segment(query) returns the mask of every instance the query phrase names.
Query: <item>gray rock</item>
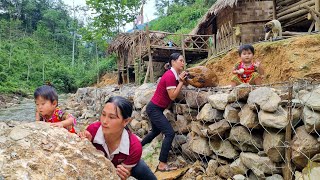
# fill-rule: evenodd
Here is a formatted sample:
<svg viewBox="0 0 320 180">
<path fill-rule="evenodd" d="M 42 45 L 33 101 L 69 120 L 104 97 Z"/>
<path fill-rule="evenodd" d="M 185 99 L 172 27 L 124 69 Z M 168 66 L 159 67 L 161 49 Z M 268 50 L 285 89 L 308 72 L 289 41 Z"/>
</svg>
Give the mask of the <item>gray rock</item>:
<svg viewBox="0 0 320 180">
<path fill-rule="evenodd" d="M 304 126 L 301 126 L 296 129 L 296 133 L 293 137 L 291 144 L 292 152 L 292 160 L 295 165 L 299 168 L 307 167 L 306 166 L 307 164 L 309 159 L 315 155 L 315 154 L 320 153 L 320 144 L 315 137 L 309 134 L 306 130 Z"/>
<path fill-rule="evenodd" d="M 223 112 L 216 109 L 213 109 L 210 104 L 205 104 L 198 115 L 197 116 L 197 120 L 201 121 L 212 122 L 213 122 L 223 119 Z"/>
<path fill-rule="evenodd" d="M 270 131 L 264 131 L 263 138 L 263 146 L 264 150 L 272 162 L 280 162 L 285 160 L 285 155 L 284 157 L 285 149 L 285 134 L 281 132 L 277 133 L 279 132 L 268 130 Z"/>
<path fill-rule="evenodd" d="M 304 107 L 303 112 L 303 121 L 307 132 L 315 132 L 320 130 L 320 112 L 315 111 L 308 108 L 309 107 Z"/>
<path fill-rule="evenodd" d="M 230 123 L 235 123 L 235 124 L 240 122 L 240 119 L 238 114 L 240 111 L 240 109 L 233 108 L 231 105 L 227 105 L 226 107 L 223 115 L 224 119 L 225 119 Z"/>
<path fill-rule="evenodd" d="M 257 152 L 260 150 L 258 149 L 262 149 L 262 137 L 257 134 L 250 134 L 250 133 L 245 127 L 241 126 L 236 126 L 231 129 L 230 134 L 228 139 L 231 143 L 242 151 L 246 151 Z"/>
<path fill-rule="evenodd" d="M 228 102 L 231 103 L 229 102 L 242 101 L 246 101 L 250 92 L 252 91 L 252 86 L 248 84 L 242 84 L 238 86 L 233 89 L 230 93 L 228 97 Z"/>
<path fill-rule="evenodd" d="M 266 111 L 260 110 L 258 114 L 259 122 L 262 126 L 274 128 L 281 129 L 286 127 L 289 122 L 288 120 L 287 113 L 280 105 L 278 109 L 276 112 L 272 113 Z"/>
<path fill-rule="evenodd" d="M 209 176 L 215 176 L 216 174 L 216 169 L 217 169 L 219 165 L 218 161 L 211 159 L 208 163 L 208 167 L 206 169 L 206 174 Z"/>
<path fill-rule="evenodd" d="M 210 104 L 214 109 L 223 110 L 224 110 L 227 105 L 228 101 L 228 98 L 229 94 L 223 93 L 218 93 L 216 94 L 210 95 L 208 98 L 208 100 Z"/>
<path fill-rule="evenodd" d="M 253 110 L 252 111 L 248 105 L 245 105 L 241 110 L 238 115 L 239 115 L 240 120 L 240 124 L 248 128 L 258 128 L 259 126 L 259 122 L 257 113 Z"/>
<path fill-rule="evenodd" d="M 133 97 L 134 102 L 134 106 L 139 109 L 140 109 L 148 103 L 151 99 L 156 89 L 155 84 L 151 83 L 147 83 L 142 85 L 135 90 L 134 99 Z"/>
<path fill-rule="evenodd" d="M 187 121 L 183 115 L 177 115 L 177 119 L 175 123 L 176 123 L 176 127 L 178 132 L 181 133 L 187 133 L 191 130 L 190 126 L 190 122 Z"/>
<path fill-rule="evenodd" d="M 240 174 L 244 175 L 247 174 L 248 168 L 242 163 L 240 158 L 236 159 L 234 162 L 233 161 L 230 165 L 231 170 L 233 174 Z"/>
<path fill-rule="evenodd" d="M 198 154 L 203 154 L 201 155 L 209 156 L 213 154 L 212 150 L 210 150 L 209 145 L 208 139 L 198 136 L 196 136 L 192 138 L 189 143 L 190 147 L 190 149 L 194 152 Z"/>
<path fill-rule="evenodd" d="M 263 110 L 267 112 L 273 112 L 277 111 L 281 98 L 271 89 L 267 87 L 261 87 L 252 91 L 249 95 L 248 100 L 247 102 L 251 109 L 258 109 L 257 105 Z"/>
<path fill-rule="evenodd" d="M 311 109 L 313 109 L 317 111 L 320 111 L 320 89 L 319 87 L 315 89 L 309 93 L 305 94 L 302 98 L 302 100 L 305 104 L 307 106 Z"/>
<path fill-rule="evenodd" d="M 208 92 L 204 92 L 202 91 L 198 92 L 194 91 L 186 91 L 185 93 L 185 97 L 187 105 L 192 108 L 199 108 L 201 107 L 208 102 L 207 98 L 209 94 Z"/>
<path fill-rule="evenodd" d="M 281 169 L 278 169 L 275 163 L 274 163 L 267 157 L 261 157 L 256 154 L 252 153 L 246 153 L 242 152 L 241 154 L 240 152 L 240 158 L 243 164 L 254 172 L 255 175 L 260 178 L 264 178 L 265 176 L 265 174 L 272 174 L 280 172 Z"/>
<path fill-rule="evenodd" d="M 239 154 L 233 147 L 231 143 L 227 140 L 222 140 L 218 138 L 217 139 L 211 138 L 209 142 L 210 148 L 214 153 L 215 155 L 224 157 L 229 159 L 233 159 L 239 155 Z"/>
<path fill-rule="evenodd" d="M 266 180 L 283 180 L 283 177 L 282 176 L 278 174 L 274 174 L 274 175 L 267 177 L 266 176 Z"/>
<path fill-rule="evenodd" d="M 17 126 L 13 128 L 10 133 L 9 136 L 12 140 L 17 141 L 25 138 L 31 134 L 32 133 L 31 131 L 27 129 L 22 126 Z"/>
<path fill-rule="evenodd" d="M 214 136 L 218 135 L 219 136 L 223 136 L 225 132 L 231 128 L 229 124 L 226 120 L 223 120 L 219 121 L 208 126 L 208 128 L 204 130 L 208 130 L 204 133 L 210 136 Z"/>
</svg>

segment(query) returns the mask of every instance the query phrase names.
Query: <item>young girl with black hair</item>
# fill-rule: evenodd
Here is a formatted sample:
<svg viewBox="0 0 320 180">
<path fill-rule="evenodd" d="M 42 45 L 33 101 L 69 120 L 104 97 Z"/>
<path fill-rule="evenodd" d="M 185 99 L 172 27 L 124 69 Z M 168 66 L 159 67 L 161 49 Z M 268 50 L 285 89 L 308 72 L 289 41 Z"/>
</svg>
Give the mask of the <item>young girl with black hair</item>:
<svg viewBox="0 0 320 180">
<path fill-rule="evenodd" d="M 64 111 L 58 107 L 58 96 L 55 90 L 52 86 L 48 85 L 43 85 L 35 90 L 34 95 L 35 102 L 36 106 L 36 121 L 44 121 L 49 123 L 53 123 L 50 125 L 57 127 L 63 127 L 70 131 L 70 132 L 75 133 L 74 125 L 76 124 L 76 118 L 71 114 Z"/>
<path fill-rule="evenodd" d="M 174 131 L 170 123 L 163 113 L 164 109 L 166 109 L 172 101 L 176 99 L 180 92 L 184 83 L 185 83 L 186 73 L 187 72 L 183 71 L 185 62 L 184 57 L 178 53 L 174 53 L 170 55 L 169 64 L 172 67 L 164 73 L 160 80 L 158 84 L 155 92 L 151 100 L 147 106 L 146 111 L 151 122 L 152 129 L 141 142 L 143 146 L 148 143 L 149 143 L 157 136 L 161 133 L 163 133 L 164 137 L 159 158 L 159 164 L 156 170 L 163 171 L 168 171 L 177 169 L 177 167 L 169 167 L 167 163 L 169 151 L 170 151 L 172 142 L 175 135 Z"/>
<path fill-rule="evenodd" d="M 127 179 L 130 175 L 140 180 L 152 180 L 157 179 L 147 165 L 141 159 L 142 151 L 142 147 L 140 142 L 135 134 L 126 129 L 127 124 L 131 123 L 132 107 L 130 102 L 124 98 L 119 96 L 115 96 L 110 98 L 106 103 L 103 109 L 100 117 L 100 121 L 92 124 L 87 127 L 86 131 L 78 133 L 81 138 L 86 138 L 92 142 L 96 149 L 101 150 L 105 155 L 114 165 L 116 167 L 118 176 L 122 179 Z"/>
</svg>

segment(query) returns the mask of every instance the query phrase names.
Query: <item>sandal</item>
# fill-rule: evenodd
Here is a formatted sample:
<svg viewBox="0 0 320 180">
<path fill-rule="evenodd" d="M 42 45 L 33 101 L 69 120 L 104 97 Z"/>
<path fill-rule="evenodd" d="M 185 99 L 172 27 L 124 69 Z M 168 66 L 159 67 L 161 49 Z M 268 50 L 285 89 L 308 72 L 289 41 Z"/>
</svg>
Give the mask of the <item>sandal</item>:
<svg viewBox="0 0 320 180">
<path fill-rule="evenodd" d="M 159 169 L 159 166 L 157 166 L 157 170 L 155 171 L 166 172 L 173 171 L 178 169 L 178 167 L 173 167 L 168 165 L 163 169 Z"/>
</svg>

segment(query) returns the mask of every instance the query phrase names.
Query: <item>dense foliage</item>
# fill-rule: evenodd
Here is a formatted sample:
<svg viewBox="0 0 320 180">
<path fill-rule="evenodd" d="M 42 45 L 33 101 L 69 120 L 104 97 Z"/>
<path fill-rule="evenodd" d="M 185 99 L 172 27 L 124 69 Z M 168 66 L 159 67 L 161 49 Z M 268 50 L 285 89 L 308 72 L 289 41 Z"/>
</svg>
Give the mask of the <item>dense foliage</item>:
<svg viewBox="0 0 320 180">
<path fill-rule="evenodd" d="M 86 0 L 88 7 L 70 7 L 66 5 L 60 0 L 25 0 L 21 1 L 1 0 L 0 3 L 0 93 L 21 93 L 23 94 L 33 92 L 35 88 L 49 81 L 61 92 L 73 92 L 79 87 L 88 86 L 96 82 L 101 75 L 108 71 L 113 71 L 116 66 L 116 56 L 106 54 L 106 49 L 113 36 L 120 32 L 126 23 L 132 22 L 140 10 L 140 5 L 150 0 Z M 150 23 L 151 30 L 156 30 L 180 33 L 188 33 L 194 28 L 198 21 L 208 9 L 216 0 L 156 0 L 156 6 L 158 18 Z M 94 18 L 85 23 L 76 19 L 74 15 L 75 11 L 82 11 L 84 15 L 90 12 L 95 12 Z"/>
<path fill-rule="evenodd" d="M 74 92 L 78 87 L 87 86 L 96 82 L 98 77 L 97 73 L 100 75 L 115 68 L 116 60 L 115 56 L 106 56 L 105 52 L 107 43 L 102 37 L 99 42 L 94 39 L 89 40 L 84 38 L 89 32 L 81 29 L 83 23 L 78 21 L 72 17 L 72 9 L 64 4 L 59 0 L 38 0 L 16 1 L 4 0 L 0 2 L 0 92 L 5 93 L 27 93 L 31 92 L 37 87 L 49 81 L 61 92 Z M 79 32 L 85 34 L 80 36 Z"/>
</svg>

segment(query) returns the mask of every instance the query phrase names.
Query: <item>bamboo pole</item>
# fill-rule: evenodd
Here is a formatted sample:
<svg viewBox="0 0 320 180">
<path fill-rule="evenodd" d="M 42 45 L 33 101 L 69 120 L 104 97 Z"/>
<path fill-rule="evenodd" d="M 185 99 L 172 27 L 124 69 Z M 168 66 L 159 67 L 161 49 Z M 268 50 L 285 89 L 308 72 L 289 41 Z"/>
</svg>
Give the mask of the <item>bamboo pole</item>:
<svg viewBox="0 0 320 180">
<path fill-rule="evenodd" d="M 142 56 L 141 58 L 142 54 L 142 33 L 140 33 L 139 36 L 139 54 L 138 69 L 139 67 L 138 72 L 138 83 L 140 86 L 141 81 L 142 67 L 141 61 L 142 63 Z"/>
<path fill-rule="evenodd" d="M 181 42 L 182 54 L 186 62 L 185 50 L 185 47 L 184 36 L 185 35 L 181 34 Z M 186 69 L 186 63 L 184 63 L 184 69 Z"/>
<path fill-rule="evenodd" d="M 310 6 L 314 5 L 314 2 L 310 1 L 304 3 L 300 3 L 298 4 L 297 2 L 297 5 L 282 12 L 278 13 L 278 15 L 279 17 L 289 14 L 293 12 L 295 12 L 301 9 L 302 9 L 302 7 L 306 5 Z"/>
<path fill-rule="evenodd" d="M 302 10 L 299 10 L 293 13 L 288 14 L 278 18 L 279 21 L 284 21 L 289 19 L 292 18 L 296 17 L 301 16 L 308 13 L 308 10 L 304 9 L 300 9 Z"/>
<path fill-rule="evenodd" d="M 320 11 L 320 0 L 315 0 L 315 11 L 318 12 Z M 315 25 L 315 31 L 319 31 L 320 29 L 320 23 L 318 22 L 316 22 Z M 318 16 L 320 17 L 319 14 Z"/>
<path fill-rule="evenodd" d="M 300 4 L 307 2 L 310 2 L 315 3 L 309 0 L 302 0 L 300 1 L 295 3 L 288 6 L 281 7 L 278 11 L 278 16 L 280 12 L 281 13 L 287 10 L 297 6 Z M 280 2 L 278 2 L 277 4 L 278 6 Z"/>
<path fill-rule="evenodd" d="M 150 41 L 149 28 L 147 23 L 146 28 L 147 44 L 148 51 L 149 61 L 147 70 L 146 75 L 144 81 L 144 83 L 146 83 L 149 75 L 150 73 L 150 82 L 154 83 L 153 68 L 152 58 L 151 51 Z"/>
<path fill-rule="evenodd" d="M 318 11 L 317 11 L 313 9 L 308 6 L 305 5 L 304 8 L 308 10 L 312 17 L 313 17 L 314 21 L 316 21 L 315 26 L 315 31 L 319 31 L 320 19 L 319 20 L 320 14 Z M 317 26 L 318 24 L 318 28 Z"/>
</svg>

